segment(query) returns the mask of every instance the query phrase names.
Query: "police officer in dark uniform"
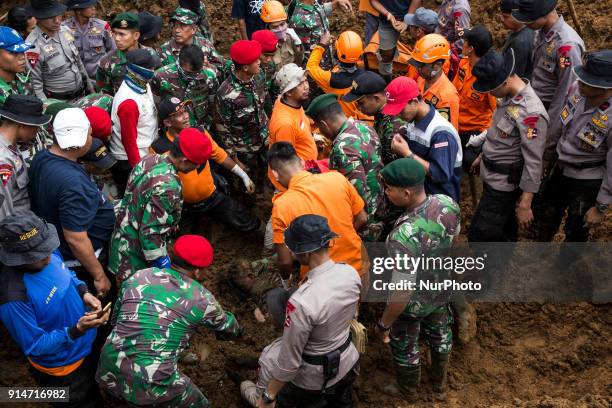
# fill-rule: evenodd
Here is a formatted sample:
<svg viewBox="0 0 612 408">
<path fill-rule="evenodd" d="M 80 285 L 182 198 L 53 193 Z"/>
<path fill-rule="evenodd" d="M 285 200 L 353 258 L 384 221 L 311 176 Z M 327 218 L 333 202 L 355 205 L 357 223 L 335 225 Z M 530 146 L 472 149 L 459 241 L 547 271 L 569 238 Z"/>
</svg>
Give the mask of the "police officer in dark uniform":
<svg viewBox="0 0 612 408">
<path fill-rule="evenodd" d="M 606 49 L 588 54 L 583 65 L 576 66 L 573 70 L 578 79 L 571 87 L 559 116 L 559 125 L 551 129 L 545 156 L 547 167 L 552 173 L 542 192 L 542 203 L 538 213 L 538 241 L 550 241 L 556 233 L 567 209 L 568 214 L 565 224 L 566 242 L 587 242 L 589 235 L 589 227 L 600 224 L 608 208 L 612 202 L 612 50 Z"/>
</svg>

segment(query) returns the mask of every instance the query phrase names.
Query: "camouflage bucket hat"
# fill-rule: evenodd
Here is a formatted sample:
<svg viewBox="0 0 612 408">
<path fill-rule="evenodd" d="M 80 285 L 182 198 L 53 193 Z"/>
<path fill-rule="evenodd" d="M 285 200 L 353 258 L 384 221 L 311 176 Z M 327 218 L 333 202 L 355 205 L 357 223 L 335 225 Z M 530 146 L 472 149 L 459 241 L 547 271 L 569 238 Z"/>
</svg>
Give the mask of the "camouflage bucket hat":
<svg viewBox="0 0 612 408">
<path fill-rule="evenodd" d="M 198 19 L 198 15 L 189 9 L 178 7 L 173 15 L 170 20 L 173 21 L 177 21 L 183 24 L 192 25 L 197 24 Z"/>
</svg>

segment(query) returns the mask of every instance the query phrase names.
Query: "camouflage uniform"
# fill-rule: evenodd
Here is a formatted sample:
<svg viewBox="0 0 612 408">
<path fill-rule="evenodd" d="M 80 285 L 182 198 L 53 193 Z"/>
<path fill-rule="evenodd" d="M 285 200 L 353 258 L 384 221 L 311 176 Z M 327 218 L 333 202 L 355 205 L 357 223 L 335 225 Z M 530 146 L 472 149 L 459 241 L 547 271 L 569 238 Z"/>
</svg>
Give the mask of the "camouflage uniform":
<svg viewBox="0 0 612 408">
<path fill-rule="evenodd" d="M 261 157 L 268 134 L 268 118 L 264 109 L 266 95 L 265 84 L 256 77 L 245 83 L 237 78 L 233 71 L 229 77 L 221 84 L 216 96 L 215 122 L 218 140 L 231 157 L 235 157 L 248 166 L 257 164 L 257 157 Z"/>
<path fill-rule="evenodd" d="M 241 329 L 233 314 L 224 310 L 211 293 L 198 282 L 172 269 L 151 268 L 138 271 L 124 283 L 116 308 L 118 312 L 114 328 L 103 347 L 97 372 L 96 379 L 102 388 L 114 395 L 138 406 L 161 405 L 165 407 L 205 407 L 209 405 L 207 399 L 188 377 L 180 372 L 177 365 L 180 353 L 187 348 L 191 337 L 199 327 L 204 327 L 233 336 L 240 335 Z"/>
<path fill-rule="evenodd" d="M 114 96 L 123 81 L 125 75 L 127 63 L 126 52 L 117 49 L 108 53 L 99 61 L 96 76 L 96 87 L 98 91 Z M 146 49 L 154 55 L 158 55 L 154 49 L 138 44 L 138 48 Z"/>
<path fill-rule="evenodd" d="M 323 34 L 330 31 L 328 17 L 332 13 L 331 3 L 322 4 L 317 1 L 311 5 L 305 4 L 298 0 L 294 0 L 294 7 L 292 11 L 292 6 L 289 7 L 289 16 L 288 21 L 289 27 L 293 28 L 301 40 L 304 48 L 304 60 L 307 61 L 310 56 L 312 48 L 318 44 Z M 328 49 L 325 53 L 321 66 L 327 69 L 331 69 L 332 65 L 331 57 Z"/>
<path fill-rule="evenodd" d="M 382 201 L 382 188 L 377 176 L 383 166 L 380 156 L 380 143 L 377 135 L 373 129 L 365 123 L 349 118 L 340 129 L 334 140 L 329 157 L 329 170 L 337 170 L 351 182 L 365 202 L 369 220 L 368 224 L 373 224 L 380 220 L 382 215 L 378 210 Z M 375 231 L 374 235 L 370 234 L 363 239 L 374 240 L 379 236 Z"/>
<path fill-rule="evenodd" d="M 82 109 L 85 109 L 89 107 L 96 106 L 101 108 L 105 110 L 110 114 L 112 106 L 113 101 L 113 97 L 109 95 L 102 93 L 94 93 L 80 98 L 73 102 L 74 105 Z"/>
<path fill-rule="evenodd" d="M 448 295 L 442 291 L 434 291 L 418 290 L 418 281 L 441 282 L 449 277 L 447 272 L 420 270 L 417 274 L 417 288 L 403 312 L 393 324 L 391 331 L 391 348 L 395 364 L 401 367 L 418 366 L 420 362 L 419 343 L 419 335 L 422 325 L 433 353 L 447 355 L 451 350 L 452 344 L 451 317 L 448 307 Z M 460 233 L 460 208 L 448 195 L 429 195 L 424 202 L 414 209 L 406 212 L 398 219 L 386 242 L 387 249 L 390 257 L 406 254 L 415 257 L 440 255 L 440 251 L 450 248 L 455 238 Z M 411 276 L 398 271 L 393 272 L 398 275 Z"/>
<path fill-rule="evenodd" d="M 264 109 L 268 117 L 270 117 L 273 109 L 274 103 L 280 94 L 280 90 L 275 82 L 276 66 L 272 60 L 267 63 L 262 62 L 260 72 L 256 78 L 257 80 L 262 82 L 266 90 Z M 234 68 L 234 63 L 230 60 L 226 60 L 223 70 L 222 76 L 224 79 L 229 77 Z"/>
<path fill-rule="evenodd" d="M 30 76 L 30 72 L 28 69 L 25 75 L 17 73 L 15 79 L 8 84 L 4 79 L 0 78 L 0 106 L 2 106 L 9 95 L 13 94 L 17 94 L 32 95 L 34 94 L 31 82 Z"/>
<path fill-rule="evenodd" d="M 399 132 L 399 129 L 407 124 L 398 116 L 394 116 L 384 115 L 378 112 L 375 116 L 374 128 L 379 138 L 381 149 L 381 157 L 384 165 L 386 165 L 400 157 L 392 151 L 391 146 L 394 135 Z"/>
<path fill-rule="evenodd" d="M 179 72 L 178 62 L 162 67 L 156 71 L 151 87 L 153 94 L 162 98 L 167 97 L 175 97 L 182 101 L 189 99 L 194 103 L 186 107 L 190 116 L 190 126 L 210 130 L 212 126 L 212 103 L 219 87 L 217 70 L 204 66 L 195 80 L 190 80 L 184 79 Z"/>
<path fill-rule="evenodd" d="M 200 3 L 200 9 L 198 13 L 199 18 L 199 22 L 197 26 L 199 31 L 197 33 L 214 45 L 214 39 L 210 24 L 209 22 L 205 4 L 203 0 Z"/>
<path fill-rule="evenodd" d="M 196 35 L 193 36 L 192 44 L 201 48 L 204 54 L 204 58 L 219 71 L 223 69 L 225 62 L 225 58 L 218 53 L 212 43 L 203 37 Z M 159 57 L 161 58 L 163 66 L 175 63 L 178 59 L 180 51 L 182 47 L 177 44 L 174 39 L 171 39 L 160 46 Z"/>
<path fill-rule="evenodd" d="M 136 272 L 149 266 L 150 262 L 156 259 L 167 255 L 166 245 L 170 237 L 177 232 L 182 208 L 182 187 L 175 168 L 167 156 L 152 155 L 143 159 L 135 166 L 130 175 L 124 197 L 119 204 L 114 232 L 111 240 L 108 270 L 114 274 L 119 282 L 123 281 Z"/>
</svg>

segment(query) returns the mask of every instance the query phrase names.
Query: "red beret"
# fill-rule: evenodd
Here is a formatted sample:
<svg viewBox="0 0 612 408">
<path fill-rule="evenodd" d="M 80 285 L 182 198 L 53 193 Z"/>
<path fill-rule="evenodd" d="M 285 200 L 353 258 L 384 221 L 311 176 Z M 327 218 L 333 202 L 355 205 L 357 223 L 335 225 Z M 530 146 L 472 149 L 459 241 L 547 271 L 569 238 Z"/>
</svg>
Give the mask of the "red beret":
<svg viewBox="0 0 612 408">
<path fill-rule="evenodd" d="M 179 147 L 188 160 L 196 164 L 203 164 L 208 160 L 212 152 L 212 145 L 210 139 L 199 130 L 195 128 L 186 128 L 179 133 L 178 140 Z"/>
<path fill-rule="evenodd" d="M 262 50 L 260 43 L 256 41 L 242 40 L 238 40 L 231 45 L 230 50 L 230 56 L 232 61 L 237 64 L 242 65 L 246 65 L 250 64 L 254 62 L 260 57 Z"/>
<path fill-rule="evenodd" d="M 277 49 L 278 39 L 272 31 L 268 30 L 257 30 L 252 35 L 252 40 L 259 42 L 261 46 L 263 53 L 275 53 Z"/>
<path fill-rule="evenodd" d="M 85 109 L 84 111 L 91 125 L 92 131 L 92 136 L 101 140 L 106 141 L 109 137 L 111 132 L 112 126 L 112 122 L 109 113 L 105 110 L 96 106 L 92 106 Z"/>
<path fill-rule="evenodd" d="M 208 267 L 213 261 L 213 248 L 207 239 L 198 235 L 183 235 L 177 239 L 174 245 L 174 254 L 182 260 L 192 266 L 201 268 Z"/>
</svg>

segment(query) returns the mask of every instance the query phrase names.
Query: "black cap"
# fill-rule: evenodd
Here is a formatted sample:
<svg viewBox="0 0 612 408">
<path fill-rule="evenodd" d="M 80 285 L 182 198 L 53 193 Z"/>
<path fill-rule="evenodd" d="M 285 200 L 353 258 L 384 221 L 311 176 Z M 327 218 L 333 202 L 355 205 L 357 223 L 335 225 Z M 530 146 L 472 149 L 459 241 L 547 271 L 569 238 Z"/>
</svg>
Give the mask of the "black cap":
<svg viewBox="0 0 612 408">
<path fill-rule="evenodd" d="M 9 95 L 0 109 L 0 116 L 14 122 L 31 126 L 41 126 L 46 124 L 51 121 L 52 116 L 43 114 L 43 103 L 40 99 L 32 95 L 12 94 Z"/>
<path fill-rule="evenodd" d="M 477 79 L 473 85 L 473 89 L 479 92 L 484 93 L 492 91 L 500 86 L 513 74 L 515 64 L 513 48 L 509 48 L 503 55 L 493 50 L 491 50 L 484 55 L 473 68 L 472 73 Z"/>
<path fill-rule="evenodd" d="M 514 10 L 518 9 L 519 0 L 501 0 L 500 3 L 500 9 L 502 13 L 510 13 Z"/>
<path fill-rule="evenodd" d="M 574 66 L 574 72 L 580 81 L 592 87 L 607 89 L 612 89 L 612 49 L 604 49 L 589 53 L 585 56 L 583 65 Z"/>
<path fill-rule="evenodd" d="M 517 21 L 524 24 L 531 23 L 548 14 L 556 8 L 557 0 L 519 0 L 518 8 L 512 12 L 512 17 Z"/>
<path fill-rule="evenodd" d="M 493 38 L 491 33 L 485 26 L 481 25 L 477 25 L 471 28 L 464 29 L 462 37 L 469 42 L 469 45 L 473 47 L 478 57 L 482 57 L 493 45 Z"/>
<path fill-rule="evenodd" d="M 44 19 L 53 17 L 61 15 L 65 13 L 67 9 L 66 5 L 62 4 L 55 0 L 31 0 L 28 10 L 30 14 L 38 19 Z"/>
<path fill-rule="evenodd" d="M 127 62 L 131 64 L 139 66 L 146 69 L 153 70 L 158 68 L 161 64 L 160 58 L 154 55 L 149 51 L 145 49 L 141 48 L 137 48 L 128 52 L 126 55 Z"/>
<path fill-rule="evenodd" d="M 159 105 L 158 110 L 158 114 L 161 121 L 165 120 L 171 115 L 183 108 L 187 105 L 191 105 L 193 101 L 189 100 L 182 101 L 178 98 L 174 97 L 167 97 L 162 100 Z"/>
<path fill-rule="evenodd" d="M 163 18 L 159 16 L 153 14 L 148 11 L 142 11 L 138 13 L 140 24 L 140 41 L 147 40 L 152 38 L 161 31 L 163 23 Z"/>
<path fill-rule="evenodd" d="M 66 5 L 69 9 L 73 10 L 74 9 L 81 9 L 96 6 L 97 2 L 97 0 L 67 0 Z"/>
<path fill-rule="evenodd" d="M 55 226 L 46 222 L 37 216 L 31 210 L 18 211 L 0 221 L 0 262 L 8 266 L 19 266 L 37 262 L 49 256 L 53 251 L 59 247 L 59 240 Z"/>
<path fill-rule="evenodd" d="M 327 218 L 318 215 L 310 214 L 306 214 L 298 217 L 294 219 L 284 233 L 285 245 L 295 254 L 300 254 L 312 252 L 325 247 L 332 239 L 338 235 L 330 230 Z"/>
<path fill-rule="evenodd" d="M 7 26 L 16 30 L 21 33 L 25 33 L 27 28 L 27 20 L 32 16 L 30 10 L 25 7 L 15 6 L 10 9 L 7 16 Z"/>
<path fill-rule="evenodd" d="M 364 96 L 380 92 L 384 92 L 386 85 L 385 80 L 377 73 L 370 71 L 365 71 L 354 78 L 350 92 L 343 96 L 342 100 L 346 102 L 352 102 L 357 100 Z"/>
<path fill-rule="evenodd" d="M 80 160 L 89 162 L 101 170 L 107 170 L 111 168 L 117 161 L 115 157 L 111 154 L 107 148 L 101 140 L 97 138 L 92 138 L 92 144 L 89 150 Z"/>
</svg>

